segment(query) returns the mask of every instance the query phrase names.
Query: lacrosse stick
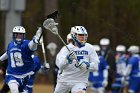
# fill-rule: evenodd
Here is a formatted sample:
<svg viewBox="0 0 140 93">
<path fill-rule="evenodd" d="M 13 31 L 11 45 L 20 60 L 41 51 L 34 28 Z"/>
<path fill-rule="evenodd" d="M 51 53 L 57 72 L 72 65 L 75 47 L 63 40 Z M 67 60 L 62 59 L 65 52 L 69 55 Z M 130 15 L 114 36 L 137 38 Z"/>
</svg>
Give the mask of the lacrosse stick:
<svg viewBox="0 0 140 93">
<path fill-rule="evenodd" d="M 43 23 L 43 27 L 51 32 L 57 36 L 58 36 L 58 37 L 62 42 L 66 48 L 67 48 L 70 53 L 71 53 L 71 51 L 67 46 L 67 45 L 62 38 L 58 32 L 58 30 L 56 26 L 57 25 L 59 24 L 57 23 L 55 23 L 54 19 L 50 18 L 48 19 L 46 19 Z M 76 56 L 76 55 L 73 56 L 77 63 L 76 66 L 77 68 L 79 63 Z"/>
<path fill-rule="evenodd" d="M 47 14 L 47 19 L 51 18 L 55 19 L 56 17 L 57 19 L 58 11 L 56 11 L 52 13 L 48 15 Z M 43 35 L 43 32 L 42 32 L 38 40 L 38 43 Z M 44 28 L 42 26 L 41 26 L 41 28 Z M 41 29 L 41 30 L 42 30 L 42 29 Z"/>
<path fill-rule="evenodd" d="M 50 67 L 50 66 L 46 59 L 46 54 L 44 44 L 43 35 L 42 35 L 40 40 L 42 48 L 42 50 L 44 61 L 45 64 L 44 64 L 47 69 L 51 68 Z"/>
</svg>

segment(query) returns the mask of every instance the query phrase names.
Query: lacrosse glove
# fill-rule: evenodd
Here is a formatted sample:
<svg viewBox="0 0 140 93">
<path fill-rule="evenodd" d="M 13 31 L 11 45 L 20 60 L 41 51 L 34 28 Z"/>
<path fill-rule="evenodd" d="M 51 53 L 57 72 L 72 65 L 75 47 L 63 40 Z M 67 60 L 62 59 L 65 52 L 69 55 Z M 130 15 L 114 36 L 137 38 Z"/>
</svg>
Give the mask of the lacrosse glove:
<svg viewBox="0 0 140 93">
<path fill-rule="evenodd" d="M 75 58 L 76 55 L 74 51 L 71 51 L 66 57 L 68 63 L 71 64 L 72 64 L 72 62 Z"/>
</svg>

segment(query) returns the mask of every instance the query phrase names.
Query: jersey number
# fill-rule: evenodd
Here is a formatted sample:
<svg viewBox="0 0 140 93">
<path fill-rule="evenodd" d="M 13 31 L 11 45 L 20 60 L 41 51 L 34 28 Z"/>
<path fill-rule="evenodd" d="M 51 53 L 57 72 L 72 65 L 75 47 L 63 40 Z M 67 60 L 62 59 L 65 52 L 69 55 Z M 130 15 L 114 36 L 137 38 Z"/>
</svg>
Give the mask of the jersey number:
<svg viewBox="0 0 140 93">
<path fill-rule="evenodd" d="M 15 68 L 16 67 L 20 67 L 24 65 L 21 54 L 20 52 L 16 52 L 14 53 L 10 53 L 11 61 L 11 67 Z"/>
</svg>

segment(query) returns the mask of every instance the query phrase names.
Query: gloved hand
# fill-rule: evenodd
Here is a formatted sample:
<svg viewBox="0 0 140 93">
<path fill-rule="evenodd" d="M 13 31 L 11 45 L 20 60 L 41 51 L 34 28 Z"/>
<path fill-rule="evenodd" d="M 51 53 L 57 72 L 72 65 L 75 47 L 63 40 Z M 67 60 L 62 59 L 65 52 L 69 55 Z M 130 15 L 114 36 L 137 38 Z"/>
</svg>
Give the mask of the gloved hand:
<svg viewBox="0 0 140 93">
<path fill-rule="evenodd" d="M 72 62 L 75 58 L 76 55 L 74 51 L 71 51 L 66 57 L 68 63 L 71 64 L 72 64 Z"/>
<path fill-rule="evenodd" d="M 123 76 L 121 79 L 121 84 L 124 85 L 125 85 L 126 77 Z"/>
<path fill-rule="evenodd" d="M 35 36 L 33 38 L 34 43 L 39 44 L 40 42 L 39 38 L 41 37 L 42 32 L 42 28 L 40 26 L 37 31 Z"/>
<path fill-rule="evenodd" d="M 109 84 L 108 83 L 107 79 L 104 79 L 102 83 L 103 87 L 105 87 Z"/>
<path fill-rule="evenodd" d="M 40 46 L 43 42 L 43 37 L 42 35 L 39 41 Z"/>
<path fill-rule="evenodd" d="M 49 63 L 44 63 L 42 67 L 40 68 L 42 68 L 42 72 L 47 72 L 50 68 L 50 67 Z"/>
<path fill-rule="evenodd" d="M 90 63 L 86 61 L 82 60 L 78 63 L 77 67 L 79 67 L 81 69 L 88 69 L 90 67 Z"/>
</svg>

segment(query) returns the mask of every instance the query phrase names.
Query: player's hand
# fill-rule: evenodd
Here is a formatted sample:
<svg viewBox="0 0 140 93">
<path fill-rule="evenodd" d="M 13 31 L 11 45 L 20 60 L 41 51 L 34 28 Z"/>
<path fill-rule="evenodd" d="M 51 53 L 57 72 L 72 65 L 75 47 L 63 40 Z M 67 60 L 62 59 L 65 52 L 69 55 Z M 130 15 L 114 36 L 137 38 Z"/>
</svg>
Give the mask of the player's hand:
<svg viewBox="0 0 140 93">
<path fill-rule="evenodd" d="M 124 85 L 126 80 L 126 77 L 123 76 L 121 79 L 121 84 Z"/>
<path fill-rule="evenodd" d="M 43 37 L 42 35 L 39 41 L 40 46 L 43 42 Z"/>
<path fill-rule="evenodd" d="M 41 67 L 40 72 L 46 73 L 50 68 L 50 67 L 49 63 L 44 63 Z"/>
<path fill-rule="evenodd" d="M 44 70 L 47 71 L 51 68 L 50 67 L 49 63 L 44 63 Z"/>
<path fill-rule="evenodd" d="M 106 87 L 108 84 L 108 82 L 105 78 L 102 83 L 103 87 Z"/>
<path fill-rule="evenodd" d="M 74 59 L 76 55 L 74 51 L 71 51 L 66 57 L 68 63 L 71 64 Z"/>
<path fill-rule="evenodd" d="M 88 69 L 90 67 L 90 63 L 86 61 L 82 60 L 78 63 L 77 67 L 79 67 L 81 69 Z"/>
<path fill-rule="evenodd" d="M 40 38 L 42 33 L 42 29 L 43 28 L 39 27 L 36 33 L 36 34 L 33 39 L 36 44 L 39 44 L 40 42 L 39 38 Z"/>
</svg>

